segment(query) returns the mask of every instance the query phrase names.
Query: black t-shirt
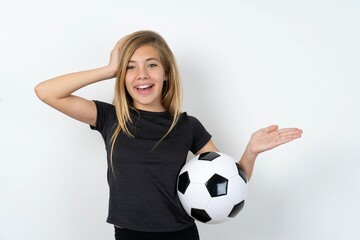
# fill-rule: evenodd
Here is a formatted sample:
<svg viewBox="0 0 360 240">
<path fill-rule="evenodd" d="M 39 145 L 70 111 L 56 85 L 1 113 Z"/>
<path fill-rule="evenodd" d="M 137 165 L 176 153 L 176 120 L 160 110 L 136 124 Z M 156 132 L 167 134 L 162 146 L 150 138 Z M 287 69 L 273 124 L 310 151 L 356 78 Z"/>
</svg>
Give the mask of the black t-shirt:
<svg viewBox="0 0 360 240">
<path fill-rule="evenodd" d="M 107 222 L 128 229 L 140 231 L 156 232 L 177 231 L 191 226 L 195 222 L 183 209 L 178 198 L 176 188 L 177 178 L 181 168 L 185 164 L 188 152 L 197 153 L 212 137 L 197 119 L 183 112 L 173 130 L 159 143 L 160 139 L 166 134 L 172 122 L 172 118 L 167 112 L 151 112 L 140 110 L 131 110 L 132 123 L 129 128 L 134 137 L 129 137 L 122 130 L 115 143 L 113 157 L 114 175 L 108 163 L 108 182 L 110 190 L 109 207 Z M 112 142 L 111 138 L 116 127 L 117 121 L 114 105 L 94 100 L 97 108 L 97 117 L 96 126 L 90 127 L 100 132 L 104 140 L 107 153 L 107 158 L 109 163 Z"/>
</svg>

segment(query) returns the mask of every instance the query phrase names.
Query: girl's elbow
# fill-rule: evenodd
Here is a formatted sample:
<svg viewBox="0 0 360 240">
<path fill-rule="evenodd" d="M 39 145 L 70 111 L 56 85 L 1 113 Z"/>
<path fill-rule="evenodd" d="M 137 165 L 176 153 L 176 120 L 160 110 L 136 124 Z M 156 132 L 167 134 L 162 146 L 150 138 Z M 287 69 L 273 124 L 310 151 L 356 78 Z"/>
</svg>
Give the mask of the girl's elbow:
<svg viewBox="0 0 360 240">
<path fill-rule="evenodd" d="M 44 88 L 42 83 L 40 83 L 36 85 L 34 89 L 34 91 L 36 95 L 40 100 L 45 102 L 46 100 L 46 92 Z"/>
</svg>

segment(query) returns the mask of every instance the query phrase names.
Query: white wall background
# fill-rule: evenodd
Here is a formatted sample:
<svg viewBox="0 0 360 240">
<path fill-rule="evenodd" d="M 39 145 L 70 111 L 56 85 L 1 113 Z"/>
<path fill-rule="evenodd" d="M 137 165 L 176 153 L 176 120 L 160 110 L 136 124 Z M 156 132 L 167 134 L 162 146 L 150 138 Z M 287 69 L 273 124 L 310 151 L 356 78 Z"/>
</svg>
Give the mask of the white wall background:
<svg viewBox="0 0 360 240">
<path fill-rule="evenodd" d="M 108 63 L 109 54 L 117 40 L 125 34 L 142 29 L 150 29 L 160 32 L 167 40 L 176 55 L 182 74 L 184 90 L 183 110 L 198 117 L 212 134 L 220 150 L 239 158 L 252 132 L 275 122 L 282 127 L 301 127 L 304 131 L 303 138 L 259 156 L 251 183 L 246 207 L 234 220 L 220 225 L 198 224 L 203 240 L 228 239 L 265 240 L 342 239 L 360 239 L 360 199 L 359 126 L 360 118 L 359 107 L 360 5 L 358 1 L 340 0 L 287 1 L 283 0 L 227 1 L 130 1 L 10 1 L 0 0 L 0 67 L 0 240 L 30 239 L 39 240 L 113 239 L 113 227 L 106 223 L 108 192 L 106 178 L 105 152 L 100 134 L 44 105 L 34 96 L 33 87 L 39 82 L 58 75 L 102 66 Z M 111 80 L 82 89 L 78 94 L 91 99 L 112 100 L 113 84 Z"/>
</svg>

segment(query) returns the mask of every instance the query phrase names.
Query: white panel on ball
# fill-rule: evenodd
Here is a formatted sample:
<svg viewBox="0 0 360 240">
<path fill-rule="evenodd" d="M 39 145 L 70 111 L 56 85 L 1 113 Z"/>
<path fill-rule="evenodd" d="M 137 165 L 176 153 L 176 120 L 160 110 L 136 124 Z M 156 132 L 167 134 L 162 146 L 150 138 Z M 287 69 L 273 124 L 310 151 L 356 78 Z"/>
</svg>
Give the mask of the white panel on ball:
<svg viewBox="0 0 360 240">
<path fill-rule="evenodd" d="M 183 195 L 185 194 L 179 193 L 178 192 L 178 196 L 180 201 L 182 205 L 182 206 L 187 213 L 190 213 L 191 211 L 191 207 L 188 202 L 185 196 Z"/>
<path fill-rule="evenodd" d="M 213 167 L 210 161 L 195 161 L 190 167 L 188 171 L 189 173 L 190 181 L 193 183 L 200 183 L 204 184 L 214 173 Z"/>
<path fill-rule="evenodd" d="M 217 158 L 212 161 L 213 168 L 216 170 L 216 173 L 227 178 L 231 178 L 234 176 L 238 175 L 238 171 L 236 167 L 236 161 L 234 161 L 234 159 L 229 156 L 225 155 L 222 152 L 221 154 L 221 158 Z M 226 160 L 226 164 L 225 162 Z"/>
<path fill-rule="evenodd" d="M 228 184 L 228 195 L 227 195 L 229 198 L 233 203 L 233 204 L 237 204 L 246 198 L 248 190 L 248 186 L 240 176 L 236 176 L 231 179 L 230 180 Z"/>
<path fill-rule="evenodd" d="M 190 203 L 192 208 L 204 209 L 208 206 L 209 200 L 210 202 L 211 197 L 206 188 L 204 184 L 191 183 L 188 187 L 185 194 L 184 194 L 188 203 Z"/>
<path fill-rule="evenodd" d="M 228 220 L 228 216 L 233 208 L 234 204 L 226 197 L 228 196 L 224 196 L 220 197 L 212 198 L 207 208 L 205 209 L 207 213 L 211 216 L 212 220 L 207 223 L 219 223 L 224 222 Z"/>
</svg>

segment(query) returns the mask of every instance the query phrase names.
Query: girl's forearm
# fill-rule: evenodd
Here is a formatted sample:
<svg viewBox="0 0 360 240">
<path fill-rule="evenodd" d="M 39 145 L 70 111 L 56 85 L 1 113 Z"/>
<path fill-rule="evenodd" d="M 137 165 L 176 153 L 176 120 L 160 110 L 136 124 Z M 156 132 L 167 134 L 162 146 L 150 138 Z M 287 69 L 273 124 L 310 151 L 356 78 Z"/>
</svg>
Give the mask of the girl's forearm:
<svg viewBox="0 0 360 240">
<path fill-rule="evenodd" d="M 248 144 L 239 162 L 240 165 L 242 169 L 245 173 L 249 181 L 253 172 L 254 167 L 256 158 L 258 154 L 252 152 Z"/>
<path fill-rule="evenodd" d="M 56 77 L 45 81 L 40 83 L 35 87 L 35 91 L 39 98 L 45 102 L 49 99 L 59 99 L 67 97 L 77 90 L 88 85 L 104 80 L 110 79 L 115 77 L 116 71 L 112 68 L 108 66 L 99 68 L 72 73 Z"/>
</svg>

